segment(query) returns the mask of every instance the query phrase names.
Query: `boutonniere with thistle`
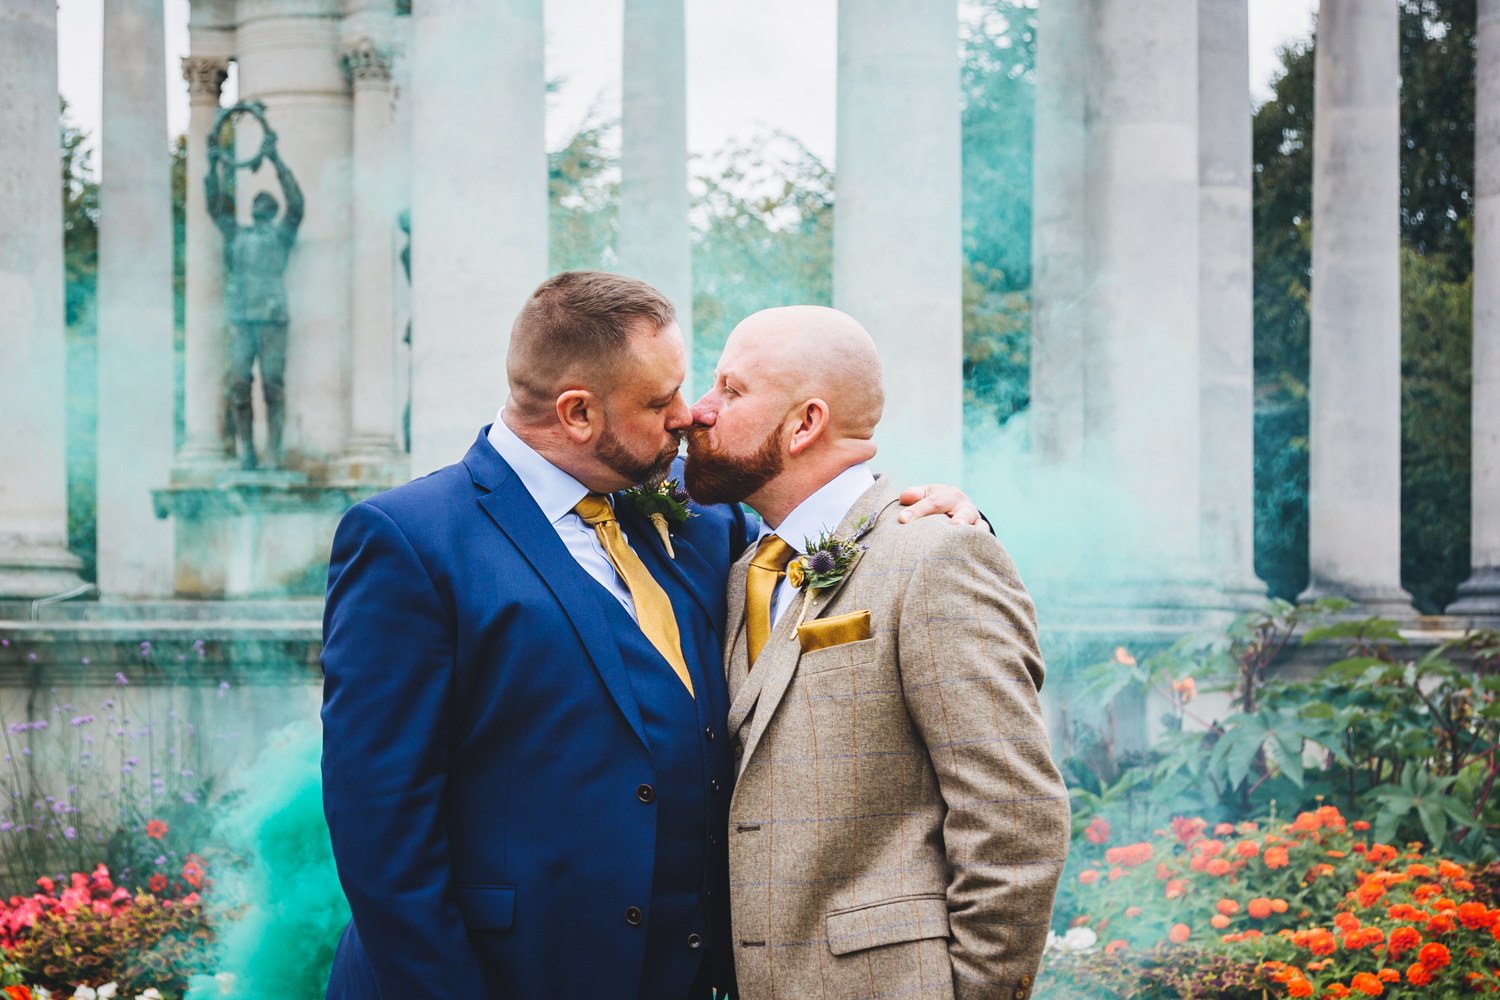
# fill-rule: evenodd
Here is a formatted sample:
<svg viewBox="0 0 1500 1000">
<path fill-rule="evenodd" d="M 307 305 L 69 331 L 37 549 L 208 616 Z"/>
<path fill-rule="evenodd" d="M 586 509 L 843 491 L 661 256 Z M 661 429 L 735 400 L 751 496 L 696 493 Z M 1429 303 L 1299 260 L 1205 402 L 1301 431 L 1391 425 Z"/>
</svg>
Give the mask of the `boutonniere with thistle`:
<svg viewBox="0 0 1500 1000">
<path fill-rule="evenodd" d="M 803 591 L 804 597 L 801 612 L 797 621 L 797 628 L 802 625 L 811 603 L 818 592 L 833 587 L 844 580 L 865 549 L 856 543 L 863 520 L 852 537 L 843 538 L 825 530 L 816 540 L 805 539 L 805 553 L 787 564 L 787 578 L 793 587 Z"/>
<path fill-rule="evenodd" d="M 645 516 L 653 523 L 669 557 L 675 560 L 675 554 L 669 534 L 669 522 L 682 523 L 695 514 L 687 505 L 689 495 L 675 477 L 655 484 L 643 484 L 624 490 L 621 495 L 641 514 Z"/>
</svg>

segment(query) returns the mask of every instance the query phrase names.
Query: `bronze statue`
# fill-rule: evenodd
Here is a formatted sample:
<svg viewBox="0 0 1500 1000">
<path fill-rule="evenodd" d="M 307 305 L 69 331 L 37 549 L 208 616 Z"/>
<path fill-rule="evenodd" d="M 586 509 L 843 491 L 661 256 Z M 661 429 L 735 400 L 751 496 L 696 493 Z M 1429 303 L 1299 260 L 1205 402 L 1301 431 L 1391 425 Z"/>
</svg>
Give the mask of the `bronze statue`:
<svg viewBox="0 0 1500 1000">
<path fill-rule="evenodd" d="M 229 280 L 228 300 L 230 383 L 237 448 L 241 467 L 252 471 L 258 464 L 252 432 L 252 366 L 258 357 L 269 432 L 267 468 L 279 468 L 285 407 L 284 376 L 289 317 L 284 275 L 304 210 L 303 195 L 292 174 L 276 151 L 276 133 L 266 124 L 263 104 L 249 101 L 220 111 L 206 144 L 209 169 L 204 181 L 209 211 L 224 237 Z M 258 192 L 252 204 L 252 226 L 238 224 L 232 200 L 223 195 L 238 168 L 257 172 L 264 160 L 275 166 L 286 207 L 278 223 L 278 200 L 267 191 Z M 220 133 L 225 122 L 240 114 L 251 114 L 260 121 L 264 136 L 259 152 L 248 161 L 239 161 L 221 148 Z"/>
</svg>

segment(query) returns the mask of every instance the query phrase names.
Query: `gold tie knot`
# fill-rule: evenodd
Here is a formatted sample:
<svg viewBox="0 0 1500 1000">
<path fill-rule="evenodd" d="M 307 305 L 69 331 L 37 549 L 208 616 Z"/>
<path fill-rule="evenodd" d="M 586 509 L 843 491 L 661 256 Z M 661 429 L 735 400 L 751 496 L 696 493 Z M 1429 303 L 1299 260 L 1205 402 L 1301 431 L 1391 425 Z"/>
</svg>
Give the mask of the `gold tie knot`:
<svg viewBox="0 0 1500 1000">
<path fill-rule="evenodd" d="M 615 521 L 616 517 L 612 506 L 605 495 L 596 493 L 589 493 L 572 508 L 576 514 L 588 524 L 592 526 Z"/>
<path fill-rule="evenodd" d="M 751 566 L 759 569 L 768 570 L 779 574 L 784 572 L 791 560 L 797 555 L 797 551 L 790 545 L 778 536 L 770 534 L 760 542 L 756 553 L 751 562 Z"/>
</svg>

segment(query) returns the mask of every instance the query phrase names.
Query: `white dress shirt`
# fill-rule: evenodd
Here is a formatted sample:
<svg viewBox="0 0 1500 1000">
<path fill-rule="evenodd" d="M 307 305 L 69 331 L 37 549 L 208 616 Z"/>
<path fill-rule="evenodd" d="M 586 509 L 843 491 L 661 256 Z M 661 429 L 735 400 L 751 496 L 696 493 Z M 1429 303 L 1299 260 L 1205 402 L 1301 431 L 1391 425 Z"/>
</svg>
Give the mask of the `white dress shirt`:
<svg viewBox="0 0 1500 1000">
<path fill-rule="evenodd" d="M 634 620 L 636 613 L 629 589 L 612 564 L 594 529 L 572 510 L 591 491 L 570 475 L 551 463 L 523 441 L 506 424 L 498 413 L 488 435 L 488 441 L 515 472 L 578 564 L 594 579 L 612 593 Z"/>
<path fill-rule="evenodd" d="M 835 531 L 856 502 L 876 481 L 867 463 L 860 463 L 845 470 L 803 501 L 774 530 L 763 520 L 757 543 L 769 535 L 777 535 L 800 555 L 805 555 L 807 542 L 816 540 L 822 533 Z M 784 576 L 773 593 L 771 604 L 771 622 L 773 630 L 787 609 L 797 604 L 797 590 Z"/>
</svg>

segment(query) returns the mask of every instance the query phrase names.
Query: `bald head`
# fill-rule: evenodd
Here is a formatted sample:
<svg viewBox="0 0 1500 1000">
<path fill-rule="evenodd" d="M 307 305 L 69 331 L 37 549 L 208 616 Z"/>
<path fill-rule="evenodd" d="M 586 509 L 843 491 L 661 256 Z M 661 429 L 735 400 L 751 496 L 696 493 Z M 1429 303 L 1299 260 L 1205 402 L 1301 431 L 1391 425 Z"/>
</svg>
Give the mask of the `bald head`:
<svg viewBox="0 0 1500 1000">
<path fill-rule="evenodd" d="M 720 360 L 720 370 L 738 370 L 746 377 L 762 380 L 783 395 L 789 408 L 806 400 L 819 397 L 829 406 L 829 430 L 834 438 L 870 439 L 882 414 L 884 397 L 880 362 L 875 343 L 866 330 L 848 314 L 827 307 L 799 305 L 761 310 L 742 321 L 729 336 Z"/>
</svg>

